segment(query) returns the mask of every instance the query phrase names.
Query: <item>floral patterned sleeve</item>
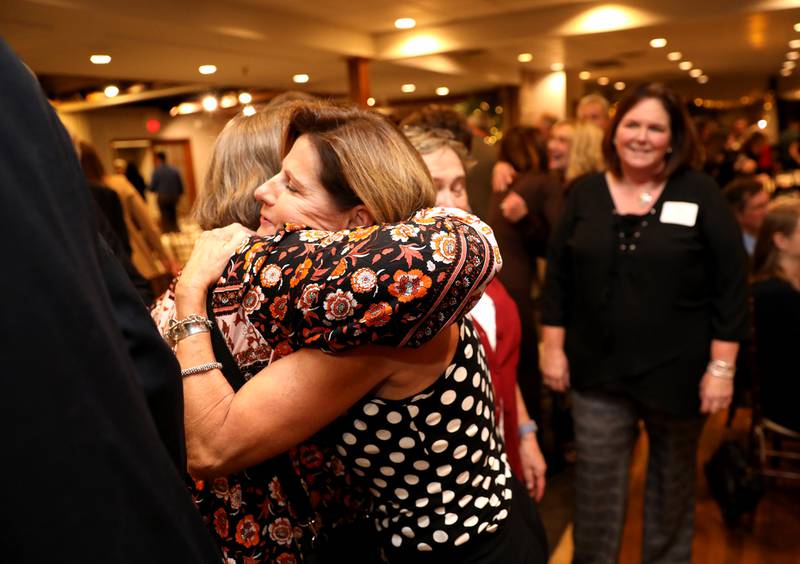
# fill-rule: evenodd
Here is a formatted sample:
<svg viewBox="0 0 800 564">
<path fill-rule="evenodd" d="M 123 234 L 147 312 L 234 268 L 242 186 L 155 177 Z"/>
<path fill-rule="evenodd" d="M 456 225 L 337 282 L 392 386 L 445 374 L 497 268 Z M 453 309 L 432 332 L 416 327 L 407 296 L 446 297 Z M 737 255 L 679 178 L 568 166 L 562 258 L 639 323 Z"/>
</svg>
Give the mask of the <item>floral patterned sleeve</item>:
<svg viewBox="0 0 800 564">
<path fill-rule="evenodd" d="M 475 216 L 455 209 L 429 208 L 418 212 L 404 223 L 368 227 L 337 232 L 306 230 L 302 226 L 288 225 L 271 238 L 252 238 L 232 260 L 212 295 L 213 309 L 219 315 L 241 307 L 255 328 L 280 356 L 302 347 L 314 347 L 330 353 L 368 344 L 419 347 L 470 310 L 501 266 L 501 257 L 491 228 Z"/>
</svg>

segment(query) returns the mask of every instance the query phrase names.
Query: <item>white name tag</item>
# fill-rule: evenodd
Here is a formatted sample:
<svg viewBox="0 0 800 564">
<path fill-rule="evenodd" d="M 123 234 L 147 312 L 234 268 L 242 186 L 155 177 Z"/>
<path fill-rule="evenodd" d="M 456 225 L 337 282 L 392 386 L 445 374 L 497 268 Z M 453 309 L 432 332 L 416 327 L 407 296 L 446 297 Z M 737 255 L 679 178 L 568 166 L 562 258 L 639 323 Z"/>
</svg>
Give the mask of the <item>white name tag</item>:
<svg viewBox="0 0 800 564">
<path fill-rule="evenodd" d="M 660 219 L 661 223 L 677 224 L 687 226 L 694 226 L 696 221 L 699 207 L 696 203 L 672 201 L 668 201 L 663 204 Z"/>
</svg>

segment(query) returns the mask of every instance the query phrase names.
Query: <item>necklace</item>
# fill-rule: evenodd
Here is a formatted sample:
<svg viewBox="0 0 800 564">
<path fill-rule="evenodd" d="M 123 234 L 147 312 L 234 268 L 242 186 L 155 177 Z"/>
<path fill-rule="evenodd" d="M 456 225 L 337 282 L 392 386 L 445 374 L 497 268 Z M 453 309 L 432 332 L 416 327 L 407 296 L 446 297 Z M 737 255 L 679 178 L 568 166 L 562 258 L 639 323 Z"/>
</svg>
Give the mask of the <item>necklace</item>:
<svg viewBox="0 0 800 564">
<path fill-rule="evenodd" d="M 639 202 L 642 207 L 644 207 L 652 203 L 653 199 L 653 194 L 648 190 L 646 190 L 639 193 Z"/>
</svg>

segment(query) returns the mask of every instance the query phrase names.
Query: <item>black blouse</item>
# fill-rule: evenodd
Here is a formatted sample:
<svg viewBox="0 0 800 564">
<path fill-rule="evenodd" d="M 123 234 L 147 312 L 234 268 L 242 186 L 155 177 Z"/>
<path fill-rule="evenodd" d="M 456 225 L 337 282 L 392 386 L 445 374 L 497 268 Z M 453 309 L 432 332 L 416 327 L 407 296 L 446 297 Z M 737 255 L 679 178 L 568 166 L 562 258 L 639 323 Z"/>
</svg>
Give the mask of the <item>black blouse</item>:
<svg viewBox="0 0 800 564">
<path fill-rule="evenodd" d="M 737 225 L 713 180 L 705 174 L 685 170 L 671 177 L 650 212 L 639 216 L 617 214 L 604 174 L 592 175 L 576 183 L 569 195 L 564 215 L 551 240 L 543 304 L 543 324 L 566 327 L 566 350 L 570 363 L 571 383 L 577 389 L 608 389 L 628 393 L 651 406 L 677 414 L 693 415 L 699 408 L 697 386 L 708 362 L 711 340 L 738 341 L 746 337 L 747 323 L 746 259 Z"/>
</svg>

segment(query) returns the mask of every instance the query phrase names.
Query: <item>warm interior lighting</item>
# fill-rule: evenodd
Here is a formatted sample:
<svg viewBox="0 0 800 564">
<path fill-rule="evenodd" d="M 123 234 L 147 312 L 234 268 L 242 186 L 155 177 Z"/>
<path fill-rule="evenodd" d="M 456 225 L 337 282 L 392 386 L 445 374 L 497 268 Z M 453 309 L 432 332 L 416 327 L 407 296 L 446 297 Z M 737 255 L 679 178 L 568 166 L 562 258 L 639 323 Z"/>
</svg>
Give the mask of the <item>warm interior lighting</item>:
<svg viewBox="0 0 800 564">
<path fill-rule="evenodd" d="M 373 97 L 369 97 L 366 102 L 368 106 L 373 107 L 376 103 L 376 99 Z"/>
<path fill-rule="evenodd" d="M 702 84 L 706 84 L 709 80 L 709 77 L 706 75 L 702 75 L 697 78 L 698 83 Z"/>
<path fill-rule="evenodd" d="M 785 77 L 787 77 L 791 75 L 792 73 L 792 69 L 784 68 L 780 70 L 780 74 Z"/>
<path fill-rule="evenodd" d="M 800 23 L 796 23 L 795 25 L 794 23 L 794 31 L 799 32 L 800 32 Z"/>
<path fill-rule="evenodd" d="M 664 38 L 652 38 L 649 43 L 651 47 L 656 48 L 662 48 L 666 46 L 668 41 Z"/>
<path fill-rule="evenodd" d="M 766 128 L 768 124 L 767 120 L 763 119 L 761 119 L 757 121 L 757 125 L 760 129 L 764 129 Z"/>
<path fill-rule="evenodd" d="M 575 23 L 576 31 L 580 33 L 592 33 L 612 31 L 627 28 L 634 25 L 636 12 L 627 7 L 621 6 L 601 6 L 589 10 L 579 17 Z"/>
<path fill-rule="evenodd" d="M 578 76 L 580 80 L 587 80 L 591 77 L 591 73 L 588 71 L 581 71 Z"/>
<path fill-rule="evenodd" d="M 678 65 L 681 70 L 689 70 L 693 67 L 693 63 L 690 61 L 683 61 Z"/>
<path fill-rule="evenodd" d="M 564 64 L 559 62 L 558 62 L 551 64 L 550 69 L 554 72 L 559 72 L 564 70 Z"/>
<path fill-rule="evenodd" d="M 416 21 L 412 18 L 397 18 L 394 23 L 395 28 L 400 29 L 413 29 L 416 25 Z"/>
<path fill-rule="evenodd" d="M 104 89 L 104 93 L 107 98 L 112 98 L 118 95 L 120 91 L 118 87 L 114 85 L 109 85 Z"/>
<path fill-rule="evenodd" d="M 526 53 L 521 53 L 517 55 L 517 60 L 522 63 L 527 63 L 533 60 L 533 55 L 532 53 L 524 52 Z"/>
<path fill-rule="evenodd" d="M 442 42 L 436 37 L 428 34 L 424 34 L 413 37 L 402 43 L 398 49 L 398 54 L 405 57 L 412 57 L 432 54 L 442 50 Z"/>
<path fill-rule="evenodd" d="M 252 95 L 248 92 L 243 92 L 239 93 L 238 98 L 239 103 L 244 104 L 250 104 L 252 101 Z"/>
<path fill-rule="evenodd" d="M 310 78 L 308 74 L 295 74 L 292 78 L 293 82 L 300 84 L 303 84 L 309 82 Z"/>
<path fill-rule="evenodd" d="M 791 51 L 786 54 L 786 58 L 789 60 L 795 61 L 799 59 L 800 58 L 800 54 L 796 51 Z"/>
<path fill-rule="evenodd" d="M 411 93 L 415 92 L 416 88 L 416 85 L 412 83 L 406 83 L 408 84 L 403 84 L 401 87 L 401 91 L 405 93 Z"/>
<path fill-rule="evenodd" d="M 794 61 L 784 61 L 783 63 L 783 67 L 791 70 L 795 68 L 796 64 Z"/>
<path fill-rule="evenodd" d="M 597 83 L 602 86 L 608 85 L 609 83 L 609 78 L 604 76 L 602 76 L 597 79 Z"/>
<path fill-rule="evenodd" d="M 221 99 L 219 103 L 220 107 L 225 108 L 229 108 L 237 105 L 238 97 L 234 93 L 224 95 Z"/>
<path fill-rule="evenodd" d="M 202 65 L 198 67 L 199 74 L 208 75 L 216 73 L 217 69 L 218 68 L 214 65 L 206 64 L 208 65 Z"/>
<path fill-rule="evenodd" d="M 441 87 L 437 87 L 435 91 L 437 95 L 441 96 L 445 96 L 449 94 L 449 92 L 450 92 L 448 87 L 443 86 Z"/>
<path fill-rule="evenodd" d="M 790 49 L 800 49 L 800 39 L 796 39 L 789 41 L 788 45 Z"/>
<path fill-rule="evenodd" d="M 217 109 L 219 103 L 216 97 L 210 95 L 203 98 L 202 102 L 202 106 L 204 110 L 211 112 Z"/>
<path fill-rule="evenodd" d="M 109 64 L 111 61 L 111 56 L 104 54 L 94 54 L 90 56 L 90 62 L 94 64 L 98 64 L 100 65 L 105 64 Z"/>
<path fill-rule="evenodd" d="M 244 115 L 249 117 L 255 114 L 256 112 L 255 107 L 251 105 L 245 105 L 242 111 Z"/>
<path fill-rule="evenodd" d="M 695 69 L 690 70 L 689 75 L 694 78 L 696 78 L 702 75 L 703 71 L 702 70 L 698 68 L 693 68 Z"/>
<path fill-rule="evenodd" d="M 190 102 L 182 102 L 178 107 L 178 114 L 185 115 L 197 112 L 200 108 L 199 104 Z"/>
<path fill-rule="evenodd" d="M 626 86 L 625 82 L 619 81 L 614 83 L 614 89 L 620 91 L 624 90 Z"/>
<path fill-rule="evenodd" d="M 674 62 L 679 60 L 683 57 L 682 53 L 677 51 L 674 51 L 669 53 L 668 52 L 667 59 Z"/>
</svg>

